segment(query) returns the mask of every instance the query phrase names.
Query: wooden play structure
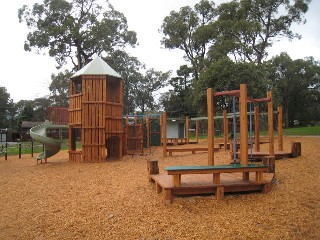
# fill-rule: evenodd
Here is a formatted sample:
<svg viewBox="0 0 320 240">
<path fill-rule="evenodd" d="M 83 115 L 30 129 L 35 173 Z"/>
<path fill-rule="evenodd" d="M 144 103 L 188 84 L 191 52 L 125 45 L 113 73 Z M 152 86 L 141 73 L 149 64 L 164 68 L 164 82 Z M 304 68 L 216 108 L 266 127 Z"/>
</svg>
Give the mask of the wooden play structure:
<svg viewBox="0 0 320 240">
<path fill-rule="evenodd" d="M 184 131 L 183 132 L 184 134 L 179 136 L 178 131 L 179 133 L 179 129 L 173 130 L 175 128 L 168 129 L 168 126 L 170 126 L 170 122 L 168 125 L 167 113 L 165 112 L 161 115 L 162 137 L 163 156 L 167 158 L 167 152 L 171 157 L 175 151 L 176 153 L 181 152 L 192 152 L 190 153 L 194 154 L 197 152 L 206 152 L 207 148 L 200 147 L 182 148 L 177 148 L 174 146 L 188 144 L 193 144 L 198 143 L 198 121 L 196 121 L 196 141 L 192 143 L 189 139 L 189 119 L 188 115 L 183 123 L 182 128 L 180 126 L 180 132 Z M 168 145 L 172 145 L 175 147 L 172 147 L 168 148 Z M 176 133 L 172 134 L 172 131 Z M 170 134 L 170 136 L 167 135 Z"/>
<path fill-rule="evenodd" d="M 162 115 L 158 113 L 136 114 L 132 115 L 127 115 L 123 118 L 125 118 L 124 132 L 123 138 L 124 148 L 124 155 L 143 155 L 149 149 L 151 152 L 151 147 L 156 147 L 161 145 L 161 125 L 160 121 Z"/>
<path fill-rule="evenodd" d="M 69 117 L 69 161 L 80 162 L 101 162 L 107 159 L 121 159 L 123 149 L 122 145 L 123 127 L 122 119 L 123 103 L 123 81 L 120 75 L 116 72 L 105 62 L 99 57 L 97 57 L 83 68 L 74 74 L 70 80 L 70 94 Z M 78 150 L 76 147 L 76 136 L 80 130 L 82 149 Z"/>
<path fill-rule="evenodd" d="M 266 99 L 253 99 L 247 97 L 247 89 L 246 84 L 241 84 L 239 90 L 214 93 L 210 87 L 207 92 L 208 128 L 208 157 L 207 166 L 171 166 L 165 168 L 166 174 L 159 174 L 159 169 L 156 161 L 149 161 L 148 165 L 149 181 L 155 183 L 157 193 L 164 192 L 164 202 L 167 204 L 171 203 L 175 195 L 203 194 L 214 193 L 216 199 L 223 199 L 226 192 L 235 192 L 258 191 L 265 193 L 269 192 L 271 188 L 271 183 L 274 176 L 274 167 L 270 168 L 269 164 L 248 164 L 248 128 L 247 105 L 247 101 L 267 101 L 271 102 L 269 107 L 272 108 L 272 96 L 270 91 Z M 234 162 L 229 165 L 215 166 L 214 159 L 214 96 L 229 95 L 238 97 L 240 104 L 240 162 Z M 273 131 L 269 131 L 269 140 L 273 146 Z M 268 126 L 273 129 L 272 123 Z M 275 162 L 270 160 L 270 164 Z M 271 110 L 270 114 L 273 114 Z"/>
</svg>

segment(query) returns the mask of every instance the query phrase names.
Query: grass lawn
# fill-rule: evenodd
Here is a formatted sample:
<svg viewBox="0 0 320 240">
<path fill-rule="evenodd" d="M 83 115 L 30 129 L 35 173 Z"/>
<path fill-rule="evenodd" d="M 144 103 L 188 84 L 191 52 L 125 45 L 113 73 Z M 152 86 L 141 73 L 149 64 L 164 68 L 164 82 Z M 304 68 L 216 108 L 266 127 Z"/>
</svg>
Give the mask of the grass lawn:
<svg viewBox="0 0 320 240">
<path fill-rule="evenodd" d="M 308 127 L 304 127 L 294 128 L 284 129 L 283 131 L 284 135 L 320 135 L 320 126 L 312 126 Z"/>
</svg>

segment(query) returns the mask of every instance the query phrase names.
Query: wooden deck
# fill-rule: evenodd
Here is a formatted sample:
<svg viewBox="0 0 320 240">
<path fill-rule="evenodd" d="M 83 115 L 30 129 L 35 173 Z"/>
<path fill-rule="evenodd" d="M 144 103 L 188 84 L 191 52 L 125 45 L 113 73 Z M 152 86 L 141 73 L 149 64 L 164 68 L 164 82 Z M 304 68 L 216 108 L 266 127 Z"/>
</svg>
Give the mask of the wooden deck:
<svg viewBox="0 0 320 240">
<path fill-rule="evenodd" d="M 275 158 L 276 160 L 286 158 L 290 158 L 292 157 L 292 153 L 287 151 L 275 151 L 274 154 L 275 154 Z M 252 158 L 257 159 L 262 159 L 262 157 L 267 156 L 269 156 L 269 152 L 267 151 L 263 151 L 259 152 L 252 152 Z M 251 155 L 250 151 L 249 150 L 248 155 L 250 159 Z M 239 152 L 237 152 L 237 157 L 239 157 Z"/>
<path fill-rule="evenodd" d="M 159 193 L 163 192 L 164 198 L 164 203 L 169 204 L 173 202 L 173 197 L 177 196 L 190 195 L 213 194 L 217 195 L 217 189 L 223 189 L 223 193 L 218 194 L 224 196 L 224 193 L 250 192 L 255 191 L 259 191 L 263 193 L 268 193 L 271 189 L 272 181 L 275 173 L 264 173 L 263 177 L 264 181 L 260 183 L 256 183 L 255 178 L 255 173 L 250 173 L 249 180 L 244 182 L 242 173 L 222 173 L 221 176 L 221 180 L 220 184 L 214 184 L 212 178 L 212 174 L 195 174 L 189 175 L 189 174 L 181 176 L 181 183 L 180 187 L 174 187 L 173 184 L 172 175 L 162 174 L 151 175 L 151 182 L 155 183 L 156 192 Z"/>
</svg>

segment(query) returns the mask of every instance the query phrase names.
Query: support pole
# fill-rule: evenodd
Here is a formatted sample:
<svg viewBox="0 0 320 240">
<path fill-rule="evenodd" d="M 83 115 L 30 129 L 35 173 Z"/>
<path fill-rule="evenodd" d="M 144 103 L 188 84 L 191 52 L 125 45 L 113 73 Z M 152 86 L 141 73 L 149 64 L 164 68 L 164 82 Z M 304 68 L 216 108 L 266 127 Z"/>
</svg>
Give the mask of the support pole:
<svg viewBox="0 0 320 240">
<path fill-rule="evenodd" d="M 236 119 L 236 98 L 237 97 L 233 96 L 233 163 L 236 163 L 237 157 L 237 131 L 236 126 L 237 128 Z"/>
<path fill-rule="evenodd" d="M 259 108 L 260 107 L 256 106 L 254 108 L 254 128 L 255 128 L 254 132 L 255 136 L 254 135 L 255 143 L 255 152 L 260 152 L 260 141 L 259 124 Z"/>
<path fill-rule="evenodd" d="M 208 88 L 207 91 L 207 107 L 208 125 L 208 165 L 214 165 L 214 109 L 213 92 L 212 88 Z"/>
<path fill-rule="evenodd" d="M 162 116 L 162 129 L 163 145 L 163 157 L 167 157 L 167 115 L 165 111 Z"/>
<path fill-rule="evenodd" d="M 282 107 L 278 107 L 277 109 L 278 113 L 278 149 L 279 151 L 283 151 L 283 129 L 282 125 L 283 127 L 282 111 Z"/>
<path fill-rule="evenodd" d="M 8 144 L 6 141 L 5 146 L 5 160 L 7 160 L 8 154 Z"/>
<path fill-rule="evenodd" d="M 228 124 L 227 111 L 225 110 L 223 110 L 223 122 L 224 138 L 224 150 L 227 151 L 228 139 Z"/>
<path fill-rule="evenodd" d="M 18 144 L 18 154 L 20 160 L 21 158 L 21 152 L 22 148 L 21 143 L 20 141 Z"/>
<path fill-rule="evenodd" d="M 248 128 L 247 109 L 247 88 L 246 84 L 240 84 L 240 133 L 240 163 L 243 164 L 248 164 Z"/>
<path fill-rule="evenodd" d="M 189 145 L 189 118 L 190 117 L 186 116 L 186 126 L 185 124 L 186 130 L 186 141 Z"/>
<path fill-rule="evenodd" d="M 198 144 L 199 136 L 199 122 L 200 121 L 196 120 L 196 141 Z"/>
<path fill-rule="evenodd" d="M 269 141 L 269 156 L 274 156 L 274 132 L 273 127 L 273 108 L 272 97 L 272 93 L 270 90 L 267 94 L 267 98 L 269 98 L 268 105 L 268 123 Z"/>
</svg>

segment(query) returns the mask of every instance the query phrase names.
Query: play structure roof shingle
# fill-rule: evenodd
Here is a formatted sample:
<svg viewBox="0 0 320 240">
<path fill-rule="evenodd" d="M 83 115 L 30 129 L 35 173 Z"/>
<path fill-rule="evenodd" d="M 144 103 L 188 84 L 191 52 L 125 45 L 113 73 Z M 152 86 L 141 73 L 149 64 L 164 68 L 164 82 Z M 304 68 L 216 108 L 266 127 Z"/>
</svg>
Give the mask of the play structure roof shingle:
<svg viewBox="0 0 320 240">
<path fill-rule="evenodd" d="M 98 56 L 86 65 L 81 69 L 74 74 L 71 78 L 72 78 L 84 75 L 105 75 L 121 78 L 121 76 L 105 62 L 102 58 Z"/>
</svg>

